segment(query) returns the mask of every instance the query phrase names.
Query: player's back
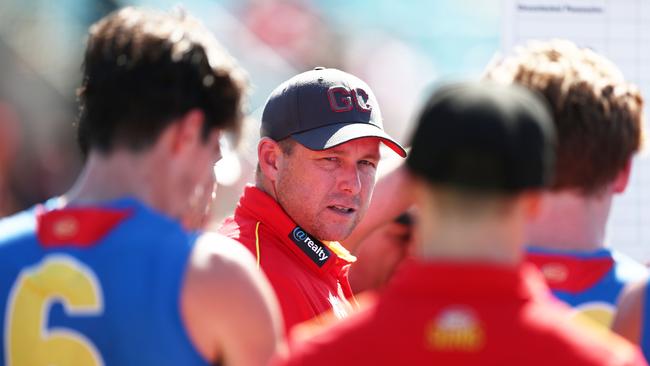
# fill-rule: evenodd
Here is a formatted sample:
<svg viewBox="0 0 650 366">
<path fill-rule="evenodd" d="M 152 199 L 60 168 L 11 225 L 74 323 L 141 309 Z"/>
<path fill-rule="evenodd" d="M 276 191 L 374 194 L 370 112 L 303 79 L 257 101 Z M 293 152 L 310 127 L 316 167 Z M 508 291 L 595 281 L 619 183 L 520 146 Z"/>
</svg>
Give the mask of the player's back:
<svg viewBox="0 0 650 366">
<path fill-rule="evenodd" d="M 41 206 L 0 221 L 0 306 L 2 337 L 0 363 L 7 365 L 65 364 L 70 365 L 147 365 L 206 364 L 190 342 L 182 323 L 179 306 L 181 285 L 189 254 L 196 235 L 184 231 L 178 223 L 154 211 L 134 199 L 125 198 L 94 207 L 83 207 L 48 210 Z"/>
<path fill-rule="evenodd" d="M 569 321 L 566 307 L 550 297 L 541 277 L 533 268 L 527 267 L 509 269 L 483 265 L 428 264 L 415 262 L 406 262 L 373 305 L 310 339 L 293 343 L 290 361 L 276 363 L 280 365 L 351 365 L 368 364 L 433 365 L 645 365 L 638 351 L 617 337 L 583 328 Z"/>
</svg>

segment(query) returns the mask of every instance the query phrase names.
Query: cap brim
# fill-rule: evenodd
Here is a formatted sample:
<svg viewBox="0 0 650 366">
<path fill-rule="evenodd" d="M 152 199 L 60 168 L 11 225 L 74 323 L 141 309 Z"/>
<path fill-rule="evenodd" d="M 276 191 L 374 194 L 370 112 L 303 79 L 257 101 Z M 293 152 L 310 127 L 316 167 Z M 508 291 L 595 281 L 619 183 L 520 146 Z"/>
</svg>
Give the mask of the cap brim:
<svg viewBox="0 0 650 366">
<path fill-rule="evenodd" d="M 329 125 L 298 133 L 290 136 L 304 146 L 312 150 L 325 150 L 356 139 L 370 137 L 375 137 L 380 139 L 383 143 L 394 151 L 403 158 L 407 156 L 405 149 L 381 129 L 371 124 L 365 123 L 346 123 L 348 122 Z"/>
</svg>

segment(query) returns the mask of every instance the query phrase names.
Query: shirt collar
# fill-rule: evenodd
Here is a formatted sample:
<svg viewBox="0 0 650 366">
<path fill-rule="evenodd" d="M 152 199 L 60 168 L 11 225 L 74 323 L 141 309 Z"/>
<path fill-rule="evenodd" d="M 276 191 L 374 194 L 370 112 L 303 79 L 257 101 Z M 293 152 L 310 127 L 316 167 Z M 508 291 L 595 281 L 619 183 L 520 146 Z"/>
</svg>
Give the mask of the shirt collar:
<svg viewBox="0 0 650 366">
<path fill-rule="evenodd" d="M 551 297 L 549 290 L 538 270 L 529 264 L 522 264 L 512 267 L 479 263 L 426 262 L 418 259 L 409 259 L 401 266 L 394 279 L 386 290 L 386 294 L 395 293 L 422 293 L 449 296 L 460 296 L 468 299 L 475 298 L 479 299 L 496 298 L 527 300 L 538 298 Z"/>
<path fill-rule="evenodd" d="M 600 248 L 592 250 L 587 250 L 583 251 L 579 250 L 564 249 L 554 248 L 548 248 L 541 246 L 533 245 L 529 245 L 526 249 L 527 254 L 537 255 L 558 256 L 569 256 L 586 259 L 610 258 L 613 252 L 608 248 Z"/>
<path fill-rule="evenodd" d="M 270 229 L 286 247 L 294 253 L 309 267 L 319 272 L 324 272 L 334 269 L 338 272 L 344 266 L 356 261 L 356 257 L 352 256 L 339 242 L 322 242 L 305 231 L 290 218 L 274 198 L 255 186 L 247 185 L 236 209 L 236 215 L 244 215 L 252 217 Z"/>
</svg>

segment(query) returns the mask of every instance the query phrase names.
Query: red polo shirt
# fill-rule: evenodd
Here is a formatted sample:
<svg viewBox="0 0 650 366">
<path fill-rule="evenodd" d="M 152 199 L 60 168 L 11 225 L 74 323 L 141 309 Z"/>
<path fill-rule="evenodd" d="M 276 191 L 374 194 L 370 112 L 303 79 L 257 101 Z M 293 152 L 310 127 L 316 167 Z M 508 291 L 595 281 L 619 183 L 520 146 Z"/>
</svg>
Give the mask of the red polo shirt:
<svg viewBox="0 0 650 366">
<path fill-rule="evenodd" d="M 251 251 L 273 286 L 281 306 L 287 331 L 294 325 L 313 318 L 328 310 L 332 310 L 335 315 L 340 318 L 347 316 L 351 309 L 349 299 L 353 297 L 348 280 L 349 265 L 357 259 L 336 242 L 321 242 L 300 228 L 271 196 L 252 186 L 247 186 L 236 208 L 233 216 L 226 219 L 218 231 L 223 234 L 240 242 Z"/>
<path fill-rule="evenodd" d="M 278 365 L 543 365 L 646 365 L 637 349 L 613 334 L 594 331 L 569 321 L 569 309 L 551 298 L 541 276 L 532 266 L 526 265 L 516 268 L 481 265 L 431 264 L 411 261 L 404 264 L 394 279 L 374 304 L 308 340 L 292 344 L 291 359 L 287 361 L 276 361 Z"/>
</svg>

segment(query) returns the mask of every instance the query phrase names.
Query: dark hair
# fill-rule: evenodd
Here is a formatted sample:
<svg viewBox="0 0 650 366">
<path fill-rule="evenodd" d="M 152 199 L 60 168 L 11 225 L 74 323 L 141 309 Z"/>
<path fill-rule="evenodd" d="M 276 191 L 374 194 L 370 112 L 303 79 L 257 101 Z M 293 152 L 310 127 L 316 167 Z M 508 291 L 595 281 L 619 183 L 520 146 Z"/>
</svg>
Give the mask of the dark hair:
<svg viewBox="0 0 650 366">
<path fill-rule="evenodd" d="M 393 220 L 394 222 L 404 226 L 413 226 L 414 222 L 413 214 L 412 214 L 407 211 L 405 212 L 404 212 L 398 216 Z"/>
<path fill-rule="evenodd" d="M 84 155 L 92 148 L 106 154 L 117 146 L 134 150 L 141 150 L 153 144 L 164 129 L 177 118 L 194 108 L 200 109 L 205 115 L 203 134 L 205 139 L 214 128 L 232 131 L 238 138 L 242 117 L 242 107 L 246 81 L 244 73 L 208 30 L 196 20 L 182 13 L 174 14 L 128 7 L 112 13 L 92 26 L 83 63 L 83 80 L 78 92 L 80 103 L 80 112 L 78 124 L 78 141 Z"/>
<path fill-rule="evenodd" d="M 633 156 L 640 148 L 642 141 L 642 122 L 643 100 L 638 89 L 624 80 L 621 72 L 610 61 L 588 49 L 579 47 L 568 41 L 555 40 L 547 42 L 531 42 L 526 47 L 518 48 L 517 53 L 490 66 L 486 72 L 486 78 L 495 81 L 520 84 L 543 95 L 551 107 L 558 135 L 558 146 L 555 178 L 552 190 L 576 189 L 585 194 L 597 194 L 623 170 Z"/>
</svg>

